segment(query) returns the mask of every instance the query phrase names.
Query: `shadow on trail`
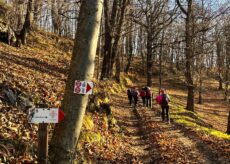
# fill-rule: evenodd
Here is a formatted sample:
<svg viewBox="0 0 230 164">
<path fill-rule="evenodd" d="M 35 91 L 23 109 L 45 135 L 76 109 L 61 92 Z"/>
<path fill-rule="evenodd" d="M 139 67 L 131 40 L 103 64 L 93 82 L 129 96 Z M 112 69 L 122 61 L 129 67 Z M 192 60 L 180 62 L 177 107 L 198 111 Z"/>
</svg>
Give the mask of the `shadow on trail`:
<svg viewBox="0 0 230 164">
<path fill-rule="evenodd" d="M 224 159 L 220 151 L 217 150 L 219 149 L 213 149 L 211 142 L 203 140 L 200 137 L 197 133 L 186 127 L 180 124 L 174 122 L 174 129 L 180 129 L 181 133 L 183 133 L 185 137 L 187 137 L 188 138 L 194 142 L 196 147 L 200 154 L 203 154 L 208 160 L 207 164 L 208 163 L 214 164 L 217 163 L 230 163 L 230 159 Z M 219 146 L 217 145 L 216 145 L 217 147 Z"/>
<path fill-rule="evenodd" d="M 196 124 L 201 125 L 199 126 L 204 126 L 210 128 L 213 126 L 205 122 L 197 116 L 192 113 L 184 112 L 182 113 L 177 113 L 177 115 L 182 116 L 186 116 L 185 119 L 186 120 L 187 120 Z M 189 117 L 194 119 L 196 121 L 194 121 L 190 119 L 188 119 Z"/>
<path fill-rule="evenodd" d="M 135 108 L 131 106 L 127 106 L 126 104 L 120 102 L 127 100 L 123 98 L 125 97 L 120 96 L 122 97 L 116 98 L 117 102 L 112 103 L 117 107 L 115 108 L 121 108 L 118 110 L 121 110 L 118 114 L 114 116 L 122 130 L 124 135 L 127 137 L 128 141 L 130 144 L 132 150 L 130 150 L 132 155 L 132 159 L 134 159 L 136 163 L 151 163 L 151 157 L 150 153 L 151 149 L 151 144 L 150 146 L 148 136 L 150 135 L 146 133 L 146 125 L 142 123 L 142 118 L 139 113 L 139 107 Z"/>
</svg>

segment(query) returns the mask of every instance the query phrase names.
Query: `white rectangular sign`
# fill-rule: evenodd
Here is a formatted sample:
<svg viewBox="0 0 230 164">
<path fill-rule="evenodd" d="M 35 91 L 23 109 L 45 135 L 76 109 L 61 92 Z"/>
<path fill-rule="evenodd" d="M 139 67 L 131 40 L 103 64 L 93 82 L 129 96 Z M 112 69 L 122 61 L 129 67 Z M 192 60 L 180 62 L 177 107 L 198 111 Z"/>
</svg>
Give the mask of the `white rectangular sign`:
<svg viewBox="0 0 230 164">
<path fill-rule="evenodd" d="M 29 109 L 29 123 L 58 123 L 58 115 L 59 109 L 57 108 L 35 108 L 33 109 Z"/>
<path fill-rule="evenodd" d="M 90 81 L 86 82 L 88 81 L 82 81 L 76 80 L 75 82 L 74 89 L 74 93 L 79 94 L 92 94 L 93 92 L 93 82 Z"/>
</svg>

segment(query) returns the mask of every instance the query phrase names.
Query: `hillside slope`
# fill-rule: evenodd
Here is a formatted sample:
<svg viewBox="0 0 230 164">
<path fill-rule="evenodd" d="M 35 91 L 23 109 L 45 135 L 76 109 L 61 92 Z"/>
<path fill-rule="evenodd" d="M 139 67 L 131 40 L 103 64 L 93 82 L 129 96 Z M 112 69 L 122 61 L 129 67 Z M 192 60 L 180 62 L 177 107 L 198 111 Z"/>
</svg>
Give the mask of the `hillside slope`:
<svg viewBox="0 0 230 164">
<path fill-rule="evenodd" d="M 4 163 L 29 162 L 37 160 L 35 154 L 37 150 L 37 132 L 38 128 L 37 125 L 29 124 L 27 120 L 28 106 L 39 104 L 47 104 L 51 107 L 58 107 L 60 104 L 64 89 L 64 85 L 66 77 L 71 54 L 73 43 L 71 40 L 60 38 L 55 35 L 46 33 L 41 31 L 39 32 L 33 33 L 29 36 L 28 45 L 20 48 L 10 46 L 0 42 L 0 116 L 0 160 Z"/>
<path fill-rule="evenodd" d="M 47 33 L 39 31 L 29 36 L 28 45 L 19 48 L 10 46 L 0 42 L 0 161 L 4 163 L 32 163 L 36 161 L 37 157 L 38 125 L 28 123 L 27 116 L 29 107 L 41 104 L 46 104 L 50 107 L 60 107 L 64 89 L 73 46 L 73 41 L 65 38 L 61 38 L 51 33 Z M 83 124 L 78 150 L 76 153 L 78 161 L 94 161 L 98 160 L 103 161 L 127 161 L 131 157 L 125 155 L 129 145 L 125 144 L 125 139 L 120 131 L 115 119 L 111 112 L 110 105 L 110 95 L 125 91 L 125 85 L 132 83 L 127 77 L 122 75 L 120 85 L 113 81 L 107 81 L 95 82 L 94 94 L 90 98 Z M 50 130 L 49 137 L 51 139 L 53 125 L 49 125 Z M 120 153 L 116 154 L 118 150 Z"/>
</svg>

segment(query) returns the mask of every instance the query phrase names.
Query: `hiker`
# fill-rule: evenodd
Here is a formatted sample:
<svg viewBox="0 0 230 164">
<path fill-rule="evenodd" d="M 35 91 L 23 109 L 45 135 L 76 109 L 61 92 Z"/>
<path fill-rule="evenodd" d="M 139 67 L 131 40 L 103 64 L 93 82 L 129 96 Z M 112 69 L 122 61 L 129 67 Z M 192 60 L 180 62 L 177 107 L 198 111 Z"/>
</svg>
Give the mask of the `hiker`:
<svg viewBox="0 0 230 164">
<path fill-rule="evenodd" d="M 165 121 L 165 113 L 166 115 L 166 121 L 169 122 L 170 122 L 169 117 L 169 106 L 170 98 L 168 94 L 167 94 L 165 89 L 161 89 L 160 92 L 160 96 L 161 94 L 162 99 L 160 104 L 162 109 L 162 121 Z"/>
<path fill-rule="evenodd" d="M 138 105 L 137 104 L 139 92 L 138 91 L 134 86 L 131 90 L 132 99 L 134 100 L 134 106 Z"/>
<path fill-rule="evenodd" d="M 150 87 L 146 86 L 145 88 L 146 94 L 146 98 L 145 96 L 146 100 L 145 98 L 146 102 L 146 107 L 151 107 L 151 92 Z"/>
<path fill-rule="evenodd" d="M 127 91 L 127 95 L 129 100 L 129 104 L 130 106 L 132 102 L 132 98 L 131 89 L 128 89 Z"/>
<path fill-rule="evenodd" d="M 142 98 L 143 106 L 145 106 L 146 102 L 146 92 L 144 87 L 143 87 L 140 92 L 140 97 Z"/>
</svg>

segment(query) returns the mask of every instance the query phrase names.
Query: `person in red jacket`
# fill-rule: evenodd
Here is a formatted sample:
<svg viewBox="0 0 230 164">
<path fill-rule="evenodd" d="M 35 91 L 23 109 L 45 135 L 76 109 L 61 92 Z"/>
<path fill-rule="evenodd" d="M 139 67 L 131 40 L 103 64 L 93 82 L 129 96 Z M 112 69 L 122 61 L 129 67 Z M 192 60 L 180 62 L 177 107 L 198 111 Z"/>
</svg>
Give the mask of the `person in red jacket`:
<svg viewBox="0 0 230 164">
<path fill-rule="evenodd" d="M 143 87 L 140 92 L 140 97 L 142 98 L 143 106 L 147 105 L 146 104 L 146 92 L 144 87 Z"/>
<path fill-rule="evenodd" d="M 151 107 L 151 93 L 152 95 L 150 87 L 146 86 L 145 88 L 146 94 L 146 105 L 147 107 Z"/>
</svg>

